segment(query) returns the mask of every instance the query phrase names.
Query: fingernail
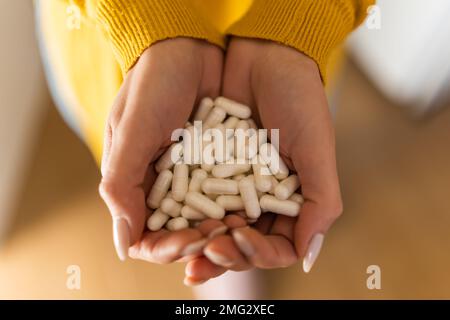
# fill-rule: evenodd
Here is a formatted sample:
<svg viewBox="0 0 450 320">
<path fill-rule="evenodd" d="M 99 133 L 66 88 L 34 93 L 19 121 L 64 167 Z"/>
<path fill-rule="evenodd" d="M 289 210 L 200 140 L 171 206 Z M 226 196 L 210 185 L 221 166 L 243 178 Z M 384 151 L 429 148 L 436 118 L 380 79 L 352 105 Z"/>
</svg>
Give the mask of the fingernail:
<svg viewBox="0 0 450 320">
<path fill-rule="evenodd" d="M 211 231 L 208 236 L 211 239 L 217 236 L 222 235 L 226 233 L 228 229 L 228 227 L 224 225 L 224 226 L 219 227 Z"/>
<path fill-rule="evenodd" d="M 251 244 L 250 244 L 242 233 L 241 231 L 236 230 L 232 232 L 232 234 L 233 238 L 240 250 L 248 257 L 254 256 L 255 250 Z"/>
<path fill-rule="evenodd" d="M 202 284 L 206 282 L 206 280 L 195 280 L 188 278 L 190 277 L 185 277 L 183 281 L 184 285 L 192 287 L 193 286 L 201 285 Z"/>
<path fill-rule="evenodd" d="M 130 232 L 128 222 L 123 218 L 113 218 L 113 237 L 114 243 L 116 250 L 118 256 L 121 261 L 125 261 L 128 255 L 128 251 L 130 244 Z"/>
<path fill-rule="evenodd" d="M 181 254 L 183 256 L 187 256 L 196 254 L 201 252 L 203 248 L 207 243 L 207 239 L 201 239 L 186 246 L 183 250 Z"/>
<path fill-rule="evenodd" d="M 229 258 L 219 253 L 214 251 L 209 248 L 206 248 L 204 251 L 205 256 L 212 262 L 220 266 L 228 267 L 232 265 L 232 263 Z"/>
<path fill-rule="evenodd" d="M 309 273 L 317 258 L 320 252 L 324 238 L 323 234 L 318 233 L 314 235 L 310 242 L 308 249 L 305 256 L 303 260 L 303 269 L 305 273 Z"/>
</svg>

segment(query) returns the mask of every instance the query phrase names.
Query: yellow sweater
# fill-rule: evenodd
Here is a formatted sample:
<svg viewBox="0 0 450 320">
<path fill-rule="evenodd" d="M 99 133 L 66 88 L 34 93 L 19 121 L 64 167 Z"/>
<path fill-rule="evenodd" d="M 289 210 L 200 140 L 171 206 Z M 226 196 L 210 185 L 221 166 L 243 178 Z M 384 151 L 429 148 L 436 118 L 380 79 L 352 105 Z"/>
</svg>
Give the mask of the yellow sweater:
<svg viewBox="0 0 450 320">
<path fill-rule="evenodd" d="M 103 0 L 37 0 L 36 4 L 40 17 L 41 43 L 53 81 L 58 86 L 59 98 L 63 100 L 70 116 L 75 118 L 84 138 L 97 160 L 101 157 L 103 130 L 109 109 L 120 86 L 123 76 L 147 47 L 159 40 L 182 36 L 204 39 L 225 48 L 226 44 L 225 34 L 273 40 L 298 49 L 316 61 L 325 80 L 328 60 L 333 49 L 364 19 L 367 8 L 375 0 Z"/>
</svg>

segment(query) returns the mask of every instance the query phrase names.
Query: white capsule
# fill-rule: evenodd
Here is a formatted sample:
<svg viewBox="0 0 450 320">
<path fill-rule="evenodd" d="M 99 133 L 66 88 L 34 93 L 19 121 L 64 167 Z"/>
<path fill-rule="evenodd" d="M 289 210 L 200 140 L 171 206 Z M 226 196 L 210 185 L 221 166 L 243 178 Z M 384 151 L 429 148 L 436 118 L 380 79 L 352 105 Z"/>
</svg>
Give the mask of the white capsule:
<svg viewBox="0 0 450 320">
<path fill-rule="evenodd" d="M 159 207 L 162 200 L 165 197 L 172 182 L 173 175 L 171 171 L 167 170 L 163 170 L 158 176 L 152 187 L 149 195 L 147 199 L 147 204 L 150 208 L 155 209 Z"/>
<path fill-rule="evenodd" d="M 207 178 L 202 182 L 201 186 L 201 190 L 206 194 L 214 194 L 231 195 L 235 195 L 239 194 L 238 182 L 234 180 L 227 179 Z"/>
<path fill-rule="evenodd" d="M 239 122 L 240 120 L 239 118 L 232 116 L 225 120 L 223 124 L 224 124 L 225 129 L 230 129 L 234 130 Z"/>
<path fill-rule="evenodd" d="M 246 136 L 246 133 L 241 129 L 235 131 L 234 154 L 235 158 L 241 161 L 251 159 L 256 156 L 258 152 L 257 138 L 255 135 L 255 138 Z"/>
<path fill-rule="evenodd" d="M 234 128 L 229 128 L 227 127 L 227 123 L 228 119 L 223 123 L 221 123 L 215 126 L 215 130 L 216 129 L 220 130 L 224 137 L 225 135 L 226 139 L 229 139 L 234 136 Z M 229 122 L 228 125 L 230 125 Z M 228 118 L 231 119 L 233 118 Z M 235 119 L 237 119 L 236 117 Z"/>
<path fill-rule="evenodd" d="M 203 220 L 207 218 L 208 217 L 201 212 L 187 205 L 186 205 L 182 207 L 181 212 L 181 216 L 189 220 Z"/>
<path fill-rule="evenodd" d="M 236 175 L 231 178 L 234 179 L 232 180 L 239 181 L 246 177 L 246 175 L 244 174 L 238 174 L 240 175 Z"/>
<path fill-rule="evenodd" d="M 214 201 L 210 199 L 206 196 L 196 192 L 188 192 L 185 199 L 186 204 L 194 209 L 195 209 L 207 215 L 209 218 L 221 220 L 225 215 L 225 210 L 221 207 Z"/>
<path fill-rule="evenodd" d="M 251 119 L 247 119 L 247 121 L 249 125 L 250 128 L 256 131 L 258 130 L 258 128 L 254 120 L 250 118 Z"/>
<path fill-rule="evenodd" d="M 170 218 L 169 216 L 158 209 L 151 214 L 147 221 L 147 228 L 152 231 L 156 231 L 160 230 L 169 219 Z"/>
<path fill-rule="evenodd" d="M 203 163 L 201 165 L 201 169 L 207 172 L 211 172 L 215 166 L 215 164 L 211 164 Z"/>
<path fill-rule="evenodd" d="M 219 124 L 223 122 L 226 117 L 226 111 L 223 109 L 219 107 L 214 107 L 209 113 L 204 122 L 203 127 L 206 128 L 212 128 Z"/>
<path fill-rule="evenodd" d="M 240 196 L 228 195 L 221 195 L 217 197 L 216 202 L 219 205 L 227 211 L 238 211 L 243 210 L 245 209 L 243 201 L 241 197 Z"/>
<path fill-rule="evenodd" d="M 286 178 L 289 174 L 289 170 L 276 149 L 271 143 L 266 143 L 260 146 L 260 155 L 262 160 L 268 165 L 271 172 L 278 180 L 282 180 Z"/>
<path fill-rule="evenodd" d="M 181 217 L 176 217 L 178 218 L 173 218 L 168 221 L 165 226 L 170 231 L 175 231 L 185 229 L 189 227 L 189 223 L 185 218 Z"/>
<path fill-rule="evenodd" d="M 201 121 L 205 120 L 207 116 L 213 107 L 214 106 L 214 102 L 211 98 L 207 97 L 203 99 L 202 99 L 196 113 L 194 117 L 194 121 Z"/>
<path fill-rule="evenodd" d="M 250 128 L 249 123 L 245 120 L 240 120 L 236 126 L 235 130 L 239 130 L 239 129 L 244 131 L 245 132 Z"/>
<path fill-rule="evenodd" d="M 226 98 L 222 97 L 219 97 L 215 99 L 215 105 L 220 107 L 224 109 L 230 116 L 234 116 L 237 117 L 241 119 L 248 119 L 251 115 L 251 109 L 247 106 Z"/>
<path fill-rule="evenodd" d="M 179 216 L 181 215 L 181 211 L 182 205 L 174 200 L 174 199 L 165 197 L 161 202 L 160 207 L 160 208 L 163 212 L 174 218 Z"/>
<path fill-rule="evenodd" d="M 190 181 L 188 190 L 191 191 L 200 192 L 201 188 L 201 183 L 208 177 L 208 173 L 205 170 L 201 169 L 195 169 L 191 174 L 191 181 Z"/>
<path fill-rule="evenodd" d="M 254 179 L 251 177 L 247 177 L 239 181 L 239 188 L 241 197 L 244 203 L 245 210 L 248 217 L 252 219 L 258 219 L 261 214 L 261 210 L 257 193 L 254 183 Z"/>
<path fill-rule="evenodd" d="M 264 195 L 260 200 L 260 205 L 263 210 L 270 212 L 284 215 L 292 217 L 298 216 L 300 209 L 300 204 L 294 201 L 288 200 L 280 200 L 273 196 L 269 195 Z"/>
<path fill-rule="evenodd" d="M 269 192 L 272 186 L 271 178 L 272 176 L 266 164 L 259 159 L 259 157 L 255 157 L 257 158 L 252 160 L 252 168 L 254 176 L 255 184 L 256 189 L 261 192 Z"/>
<path fill-rule="evenodd" d="M 173 199 L 178 202 L 182 202 L 183 201 L 185 196 L 188 191 L 188 185 L 189 179 L 188 181 L 189 172 L 188 165 L 184 164 L 178 164 L 174 166 L 174 171 L 171 190 Z"/>
<path fill-rule="evenodd" d="M 251 164 L 220 164 L 215 166 L 212 170 L 212 175 L 217 178 L 226 178 L 248 172 L 251 168 Z"/>
<path fill-rule="evenodd" d="M 273 195 L 275 194 L 275 190 L 276 186 L 280 183 L 279 182 L 272 174 L 271 179 L 271 188 L 268 193 L 272 194 Z"/>
<path fill-rule="evenodd" d="M 275 196 L 280 200 L 286 200 L 300 187 L 300 183 L 299 179 L 297 175 L 290 175 L 290 176 L 280 182 L 275 189 Z"/>
<path fill-rule="evenodd" d="M 182 142 L 178 142 L 180 143 L 175 143 L 171 145 L 168 149 L 158 160 L 155 165 L 155 170 L 159 173 L 165 170 L 171 169 L 174 165 L 174 164 L 180 160 L 183 154 L 183 147 Z"/>
<path fill-rule="evenodd" d="M 208 194 L 205 194 L 206 198 L 207 197 L 213 201 L 215 201 L 219 195 L 217 194 L 212 193 Z"/>
<path fill-rule="evenodd" d="M 304 199 L 302 195 L 298 193 L 293 193 L 289 198 L 289 200 L 294 201 L 300 204 L 300 205 L 304 203 Z"/>
</svg>

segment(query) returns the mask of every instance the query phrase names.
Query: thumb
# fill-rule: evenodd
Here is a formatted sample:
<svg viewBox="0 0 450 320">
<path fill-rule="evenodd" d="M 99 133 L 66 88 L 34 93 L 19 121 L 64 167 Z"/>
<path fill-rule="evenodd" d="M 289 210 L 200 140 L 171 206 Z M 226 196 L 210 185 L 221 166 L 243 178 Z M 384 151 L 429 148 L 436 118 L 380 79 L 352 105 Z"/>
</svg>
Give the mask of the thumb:
<svg viewBox="0 0 450 320">
<path fill-rule="evenodd" d="M 303 268 L 306 273 L 310 271 L 320 252 L 325 234 L 342 212 L 342 204 L 335 157 L 334 136 L 331 125 L 326 125 L 321 127 L 320 132 L 315 132 L 316 130 L 308 130 L 298 139 L 290 153 L 292 156 L 292 163 L 299 175 L 302 187 L 302 193 L 305 200 L 301 208 L 300 214 L 295 227 L 295 243 L 298 256 L 303 258 Z"/>
<path fill-rule="evenodd" d="M 120 260 L 125 260 L 128 255 L 128 248 L 140 239 L 145 225 L 145 220 L 149 213 L 145 202 L 146 192 L 145 187 L 149 185 L 148 180 L 153 180 L 155 175 L 153 166 L 148 166 L 160 148 L 162 139 L 158 136 L 158 130 L 151 130 L 151 128 L 158 128 L 152 117 L 133 116 L 139 114 L 132 111 L 133 106 L 126 107 L 118 125 L 112 128 L 112 138 L 108 158 L 102 169 L 103 177 L 99 188 L 100 194 L 108 207 L 113 219 L 113 235 L 115 247 Z M 153 136 L 148 134 L 153 131 Z"/>
</svg>

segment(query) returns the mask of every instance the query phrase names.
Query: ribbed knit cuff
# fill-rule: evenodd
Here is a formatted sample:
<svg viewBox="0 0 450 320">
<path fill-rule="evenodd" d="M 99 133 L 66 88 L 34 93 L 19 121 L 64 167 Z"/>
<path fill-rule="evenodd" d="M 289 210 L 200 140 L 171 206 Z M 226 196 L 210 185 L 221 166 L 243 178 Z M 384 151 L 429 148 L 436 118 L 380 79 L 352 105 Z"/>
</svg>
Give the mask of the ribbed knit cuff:
<svg viewBox="0 0 450 320">
<path fill-rule="evenodd" d="M 297 49 L 313 59 L 317 63 L 323 80 L 326 81 L 326 69 L 328 58 L 333 48 L 342 41 L 353 28 L 355 23 L 355 9 L 354 1 L 344 0 L 254 0 L 253 4 L 245 16 L 227 30 L 227 34 L 236 36 L 263 39 L 275 41 Z"/>
<path fill-rule="evenodd" d="M 100 0 L 97 9 L 97 19 L 111 41 L 118 61 L 123 71 L 126 72 L 132 67 L 144 50 L 154 43 L 161 40 L 178 37 L 189 37 L 206 40 L 214 44 L 224 47 L 224 40 L 222 35 L 197 14 L 188 1 L 184 0 Z"/>
</svg>

